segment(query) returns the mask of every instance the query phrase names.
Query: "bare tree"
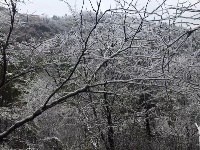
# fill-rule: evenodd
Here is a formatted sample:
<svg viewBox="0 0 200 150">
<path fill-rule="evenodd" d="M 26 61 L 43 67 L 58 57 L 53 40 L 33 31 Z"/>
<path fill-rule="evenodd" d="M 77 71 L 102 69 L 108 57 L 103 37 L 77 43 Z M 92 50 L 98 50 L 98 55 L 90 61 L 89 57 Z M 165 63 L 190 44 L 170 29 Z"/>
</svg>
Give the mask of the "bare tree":
<svg viewBox="0 0 200 150">
<path fill-rule="evenodd" d="M 200 87 L 196 83 L 198 74 L 193 69 L 189 72 L 183 68 L 182 64 L 178 64 L 179 60 L 184 61 L 180 54 L 187 48 L 192 52 L 193 46 L 187 47 L 183 47 L 191 43 L 195 37 L 194 33 L 199 30 L 199 26 L 188 29 L 175 26 L 178 18 L 184 18 L 183 14 L 187 11 L 191 11 L 198 3 L 180 7 L 178 2 L 177 7 L 168 7 L 165 0 L 156 6 L 153 10 L 149 10 L 150 0 L 140 9 L 137 8 L 137 3 L 132 1 L 116 1 L 118 7 L 101 12 L 101 0 L 97 2 L 96 8 L 89 0 L 93 11 L 91 12 L 84 11 L 83 6 L 79 15 L 74 12 L 73 24 L 77 24 L 65 35 L 61 35 L 46 41 L 38 45 L 28 45 L 33 51 L 40 49 L 41 58 L 48 58 L 41 67 L 37 64 L 28 66 L 24 71 L 20 70 L 16 74 L 9 77 L 8 70 L 8 51 L 11 37 L 14 27 L 17 1 L 5 1 L 9 8 L 10 14 L 10 26 L 7 37 L 0 45 L 1 51 L 1 76 L 0 88 L 4 88 L 7 83 L 14 82 L 22 76 L 26 75 L 39 69 L 44 68 L 44 72 L 53 80 L 54 84 L 49 95 L 39 101 L 39 104 L 32 114 L 19 120 L 0 134 L 0 141 L 6 139 L 12 132 L 43 114 L 49 110 L 65 104 L 75 104 L 79 114 L 80 124 L 85 127 L 85 139 L 94 150 L 100 148 L 110 150 L 118 149 L 119 144 L 117 144 L 118 136 L 123 136 L 128 133 L 123 133 L 133 121 L 138 126 L 145 127 L 146 132 L 149 137 L 146 148 L 150 149 L 154 145 L 151 143 L 153 132 L 159 131 L 153 124 L 160 114 L 159 111 L 166 105 L 167 109 L 162 112 L 167 113 L 173 110 L 173 105 L 177 95 L 182 95 L 185 91 L 189 96 L 186 98 L 191 99 L 190 93 L 194 91 L 193 88 Z M 176 10 L 175 15 L 170 15 L 169 9 Z M 50 58 L 46 56 L 45 48 L 49 50 Z M 182 73 L 184 71 L 188 73 L 186 78 L 183 78 Z M 64 63 L 67 70 L 60 68 Z M 198 89 L 196 89 L 194 95 L 198 95 Z M 50 43 L 53 44 L 47 48 L 45 46 Z M 73 146 L 75 147 L 80 144 L 79 142 Z M 186 63 L 188 68 L 191 65 Z M 151 20 L 151 16 L 156 18 Z M 185 87 L 180 90 L 180 86 Z M 154 23 L 158 20 L 159 24 Z M 191 77 L 195 74 L 197 77 Z M 169 24 L 166 23 L 168 18 Z M 166 115 L 165 117 L 171 118 Z M 84 0 L 82 5 L 84 6 Z"/>
</svg>

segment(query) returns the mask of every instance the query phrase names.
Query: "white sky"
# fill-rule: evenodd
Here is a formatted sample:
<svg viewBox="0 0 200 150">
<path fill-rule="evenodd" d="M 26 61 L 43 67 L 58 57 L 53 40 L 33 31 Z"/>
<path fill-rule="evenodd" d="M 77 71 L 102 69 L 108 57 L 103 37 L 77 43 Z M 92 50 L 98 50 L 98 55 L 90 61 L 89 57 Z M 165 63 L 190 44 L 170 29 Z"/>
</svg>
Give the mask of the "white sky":
<svg viewBox="0 0 200 150">
<path fill-rule="evenodd" d="M 51 16 L 55 15 L 60 16 L 62 16 L 69 13 L 69 9 L 68 5 L 64 2 L 60 0 L 26 0 L 25 3 L 26 4 L 20 4 L 19 8 L 19 12 L 24 13 L 42 15 L 40 14 L 45 14 L 51 17 Z M 83 0 L 66 0 L 72 7 L 73 9 L 80 10 L 81 7 L 83 2 L 81 1 Z M 112 7 L 116 5 L 115 4 L 114 0 L 102 0 L 101 7 L 102 10 L 106 10 L 107 9 L 112 5 Z M 91 8 L 88 0 L 85 0 L 85 9 L 86 7 L 89 9 Z M 96 0 L 91 0 L 95 6 L 96 3 Z"/>
<path fill-rule="evenodd" d="M 70 14 L 69 8 L 67 4 L 61 0 L 23 0 L 25 1 L 25 5 L 21 3 L 18 7 L 20 13 L 26 13 L 31 14 L 40 15 L 44 14 L 50 17 L 54 16 L 52 15 L 62 16 L 66 14 Z M 107 9 L 111 8 L 115 8 L 116 5 L 115 0 L 102 0 L 101 6 L 101 10 L 104 11 Z M 70 5 L 71 7 L 77 11 L 79 11 L 80 10 L 83 3 L 83 0 L 64 0 L 67 1 Z M 186 5 L 187 5 L 190 3 L 194 3 L 200 0 L 168 0 L 167 0 L 167 4 L 175 6 L 176 5 L 178 1 L 181 2 L 187 2 Z M 149 10 L 155 9 L 159 4 L 161 4 L 163 0 L 150 0 L 148 7 L 148 11 Z M 146 5 L 146 2 L 149 0 L 132 0 L 135 4 L 136 1 L 138 1 L 138 8 L 140 8 Z M 84 9 L 91 10 L 91 6 L 89 0 L 84 0 Z M 96 4 L 97 0 L 91 0 L 91 1 L 95 7 L 96 6 L 98 5 Z M 186 16 L 190 16 L 192 14 L 188 13 L 185 13 Z M 197 8 L 194 9 L 200 9 L 200 5 L 199 4 Z M 129 2 L 132 1 L 130 0 L 125 0 Z"/>
<path fill-rule="evenodd" d="M 23 13 L 27 13 L 31 14 L 33 13 L 38 15 L 45 14 L 49 16 L 58 15 L 58 16 L 62 16 L 65 14 L 69 13 L 68 5 L 62 1 L 60 0 L 25 0 L 25 3 L 27 4 L 20 4 L 19 8 L 19 12 Z M 114 0 L 102 0 L 101 7 L 102 10 L 105 10 L 111 7 L 113 8 L 117 5 L 116 4 Z M 82 6 L 83 0 L 65 0 L 73 7 L 71 8 L 75 8 L 76 6 L 76 10 L 80 10 L 81 6 Z M 150 0 L 149 7 L 150 8 L 154 8 L 158 6 L 158 1 L 162 2 L 162 0 Z M 145 6 L 147 0 L 138 0 L 138 5 L 141 6 Z M 88 9 L 92 8 L 90 6 L 89 0 L 84 0 L 85 2 L 85 8 L 87 7 Z M 167 3 L 170 4 L 176 4 L 177 0 L 167 0 Z M 196 1 L 198 0 L 179 0 L 180 1 L 190 1 L 191 3 Z M 96 5 L 96 1 L 98 0 L 91 0 L 95 7 Z M 133 0 L 133 2 L 136 2 L 136 0 Z M 132 0 L 128 0 L 126 1 L 130 1 Z"/>
</svg>

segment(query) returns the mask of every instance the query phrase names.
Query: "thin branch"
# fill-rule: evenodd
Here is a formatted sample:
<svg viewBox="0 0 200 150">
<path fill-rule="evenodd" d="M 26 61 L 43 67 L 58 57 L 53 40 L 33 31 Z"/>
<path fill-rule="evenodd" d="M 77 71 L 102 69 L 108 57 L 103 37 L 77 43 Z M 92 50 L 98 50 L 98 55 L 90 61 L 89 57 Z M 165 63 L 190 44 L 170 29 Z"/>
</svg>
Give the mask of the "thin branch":
<svg viewBox="0 0 200 150">
<path fill-rule="evenodd" d="M 78 59 L 76 63 L 68 77 L 57 89 L 53 91 L 47 99 L 43 106 L 44 107 L 45 107 L 52 97 L 66 84 L 71 78 L 76 70 L 82 59 L 85 54 L 85 53 L 87 50 L 87 45 L 89 40 L 92 33 L 96 28 L 99 22 L 108 10 L 106 11 L 105 11 L 103 15 L 99 18 L 93 27 L 90 31 L 84 43 L 84 47 L 81 54 Z M 100 7 L 100 4 L 97 6 Z M 99 11 L 96 12 L 99 13 Z M 97 13 L 96 17 L 98 15 Z M 100 9 L 99 7 L 98 9 Z"/>
<path fill-rule="evenodd" d="M 2 59 L 3 65 L 1 66 L 3 66 L 2 70 L 3 70 L 2 74 L 2 78 L 0 83 L 0 87 L 1 87 L 5 84 L 6 80 L 7 68 L 8 70 L 7 66 L 8 68 L 7 63 L 7 58 L 6 49 L 8 48 L 11 36 L 14 26 L 15 17 L 16 11 L 16 3 L 12 0 L 10 0 L 10 4 L 5 1 L 9 7 L 10 13 L 10 25 L 9 32 L 7 36 L 5 44 L 2 45 L 3 49 L 2 47 Z M 11 7 L 10 5 L 11 3 Z"/>
<path fill-rule="evenodd" d="M 49 109 L 63 102 L 67 99 L 74 96 L 84 92 L 86 92 L 89 87 L 89 86 L 86 85 L 86 86 L 75 91 L 68 94 L 69 95 L 64 96 L 61 98 L 55 101 L 48 105 L 45 105 L 45 107 L 42 107 L 38 109 L 31 115 L 19 121 L 18 121 L 13 125 L 5 131 L 4 132 L 0 134 L 0 141 L 4 141 L 7 136 L 15 130 L 20 127 L 26 123 L 31 121 L 35 119 L 35 118 L 39 116 L 44 112 Z"/>
</svg>

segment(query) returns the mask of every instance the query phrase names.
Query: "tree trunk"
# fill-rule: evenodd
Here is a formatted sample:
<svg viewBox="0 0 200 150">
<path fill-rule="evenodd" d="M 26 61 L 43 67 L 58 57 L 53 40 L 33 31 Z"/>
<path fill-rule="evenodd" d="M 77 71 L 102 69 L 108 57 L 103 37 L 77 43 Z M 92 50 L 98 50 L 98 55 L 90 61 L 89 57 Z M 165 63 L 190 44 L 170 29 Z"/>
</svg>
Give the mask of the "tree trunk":
<svg viewBox="0 0 200 150">
<path fill-rule="evenodd" d="M 107 134 L 108 138 L 109 150 L 115 150 L 114 139 L 114 132 L 112 118 L 111 112 L 112 114 L 110 107 L 110 105 L 108 101 L 107 95 L 108 94 L 104 93 L 104 101 L 106 113 L 107 125 L 108 129 Z M 106 92 L 106 85 L 104 85 L 104 89 Z"/>
<path fill-rule="evenodd" d="M 146 131 L 148 136 L 151 137 L 151 130 L 150 125 L 150 121 L 148 113 L 146 113 L 145 116 L 145 123 Z"/>
</svg>

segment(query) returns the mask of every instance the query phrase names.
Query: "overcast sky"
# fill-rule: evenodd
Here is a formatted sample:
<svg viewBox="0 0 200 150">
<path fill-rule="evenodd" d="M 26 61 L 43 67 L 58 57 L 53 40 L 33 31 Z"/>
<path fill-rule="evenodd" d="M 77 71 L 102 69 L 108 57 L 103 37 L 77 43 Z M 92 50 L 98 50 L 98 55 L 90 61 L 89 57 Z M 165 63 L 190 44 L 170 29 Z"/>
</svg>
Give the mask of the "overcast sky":
<svg viewBox="0 0 200 150">
<path fill-rule="evenodd" d="M 58 15 L 58 16 L 62 16 L 69 13 L 69 9 L 68 5 L 64 2 L 60 0 L 25 0 L 25 4 L 21 4 L 19 7 L 19 12 L 32 14 L 33 13 L 38 15 L 45 14 L 49 16 Z M 109 7 L 113 8 L 116 6 L 116 2 L 113 0 L 102 0 L 101 5 L 101 10 L 104 11 L 107 9 L 111 8 Z M 80 10 L 83 3 L 83 0 L 64 0 L 66 1 L 70 4 L 73 9 Z M 161 0 L 151 0 L 150 5 L 149 3 L 149 8 L 159 5 L 157 1 L 163 1 Z M 90 10 L 91 8 L 91 6 L 89 0 L 84 0 L 84 6 L 85 10 L 86 8 Z M 138 7 L 141 7 L 146 5 L 147 0 L 138 0 Z M 91 0 L 91 3 L 92 1 L 94 7 L 97 6 L 96 1 L 98 0 Z M 168 0 L 170 4 L 170 1 L 177 1 L 175 0 Z M 136 2 L 136 0 L 133 0 L 133 2 Z M 132 0 L 128 0 L 126 1 L 130 1 Z"/>
<path fill-rule="evenodd" d="M 45 14 L 49 16 L 58 15 L 58 16 L 62 16 L 69 13 L 68 5 L 62 1 L 60 0 L 25 0 L 25 4 L 20 4 L 19 8 L 19 12 L 23 13 L 27 13 L 31 14 L 33 13 L 38 15 Z M 113 8 L 117 5 L 116 4 L 114 0 L 102 0 L 101 6 L 101 10 L 105 10 L 111 7 Z M 82 6 L 83 0 L 66 0 L 72 7 L 73 8 L 77 10 L 80 10 L 81 6 Z M 159 1 L 161 4 L 162 0 L 150 0 L 149 6 L 148 7 L 153 9 L 159 5 Z M 145 6 L 147 0 L 138 0 L 138 7 Z M 84 0 L 85 2 L 85 3 L 84 7 L 90 9 L 91 9 L 90 5 L 89 0 Z M 167 3 L 170 4 L 175 5 L 178 0 L 172 0 L 167 0 Z M 194 2 L 198 0 L 179 0 L 180 1 L 187 1 Z M 96 5 L 96 1 L 98 0 L 91 0 L 95 7 Z M 133 0 L 133 2 L 136 2 L 136 0 Z M 131 1 L 129 0 L 128 0 L 126 1 Z"/>
<path fill-rule="evenodd" d="M 19 8 L 19 12 L 23 13 L 27 13 L 31 14 L 33 13 L 38 15 L 45 14 L 49 16 L 57 15 L 58 16 L 62 16 L 66 14 L 69 14 L 69 9 L 68 5 L 64 2 L 60 0 L 28 0 L 30 1 L 25 1 L 25 4 L 20 4 Z M 81 9 L 82 3 L 83 3 L 82 0 L 67 0 L 67 1 L 71 6 L 72 8 L 77 10 L 77 11 Z M 115 4 L 114 0 L 102 0 L 101 7 L 102 10 L 106 10 L 107 9 L 111 6 L 114 7 L 115 5 Z M 84 7 L 90 9 L 90 4 L 88 0 L 85 0 L 85 4 Z M 96 1 L 96 0 L 91 0 L 95 7 Z"/>
<path fill-rule="evenodd" d="M 52 15 L 62 16 L 66 14 L 70 14 L 69 8 L 67 4 L 61 0 L 25 0 L 25 4 L 20 4 L 18 7 L 20 13 L 25 13 L 39 15 L 44 15 L 44 14 L 50 17 L 54 16 Z M 104 11 L 107 9 L 111 8 L 115 8 L 116 5 L 115 0 L 102 0 L 101 6 L 101 10 Z M 80 10 L 83 3 L 83 0 L 64 0 L 67 1 L 70 5 L 71 7 L 77 11 L 79 11 Z M 200 0 L 167 0 L 167 5 L 176 5 L 178 1 L 181 2 L 187 2 L 186 6 L 187 5 L 190 3 L 194 3 Z M 155 9 L 158 5 L 162 3 L 163 0 L 150 0 L 148 7 L 148 11 L 149 10 Z M 137 6 L 139 8 L 140 8 L 146 5 L 146 2 L 149 0 L 132 0 L 135 4 L 136 1 L 138 1 Z M 91 10 L 91 6 L 89 0 L 84 0 L 84 9 Z M 96 0 L 91 0 L 94 6 L 97 6 L 96 2 L 98 1 Z M 189 16 L 192 14 L 187 13 L 184 15 Z M 200 9 L 200 5 L 198 5 L 196 9 Z M 125 0 L 130 2 L 131 0 Z"/>
</svg>

